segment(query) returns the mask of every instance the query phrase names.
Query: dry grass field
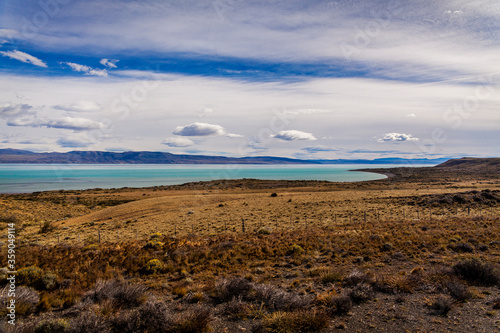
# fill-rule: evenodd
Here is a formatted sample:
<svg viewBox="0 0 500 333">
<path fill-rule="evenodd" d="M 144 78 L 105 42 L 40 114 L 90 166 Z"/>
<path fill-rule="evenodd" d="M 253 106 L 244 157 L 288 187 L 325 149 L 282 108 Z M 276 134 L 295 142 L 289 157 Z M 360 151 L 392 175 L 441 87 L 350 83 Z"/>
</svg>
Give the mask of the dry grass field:
<svg viewBox="0 0 500 333">
<path fill-rule="evenodd" d="M 0 196 L 2 239 L 2 250 L 4 254 L 7 223 L 15 223 L 19 246 L 16 253 L 18 274 L 17 332 L 332 332 L 340 330 L 351 332 L 500 332 L 500 169 L 498 159 L 461 159 L 430 168 L 401 168 L 377 171 L 391 176 L 385 180 L 354 183 L 336 183 L 309 181 L 224 180 L 140 189 L 99 189 L 80 191 L 59 191 Z M 5 269 L 1 270 L 1 284 L 6 285 Z M 7 257 L 2 255 L 0 265 L 6 267 Z M 0 308 L 3 321 L 6 317 L 4 308 Z M 6 301 L 5 288 L 0 301 Z"/>
</svg>

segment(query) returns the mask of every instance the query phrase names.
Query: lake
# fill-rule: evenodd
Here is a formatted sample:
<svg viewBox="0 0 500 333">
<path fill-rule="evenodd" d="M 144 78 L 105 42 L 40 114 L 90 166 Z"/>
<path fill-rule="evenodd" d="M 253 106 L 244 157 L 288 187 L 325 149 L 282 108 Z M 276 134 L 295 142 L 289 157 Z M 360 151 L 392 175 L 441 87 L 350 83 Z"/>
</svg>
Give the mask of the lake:
<svg viewBox="0 0 500 333">
<path fill-rule="evenodd" d="M 143 187 L 182 184 L 187 182 L 204 181 L 220 179 L 238 179 L 245 178 L 285 180 L 322 180 L 338 182 L 347 182 L 383 179 L 385 175 L 363 172 L 353 172 L 348 170 L 364 168 L 396 167 L 401 165 L 367 165 L 363 164 L 323 165 L 190 165 L 162 165 L 112 164 L 108 165 L 94 164 L 0 164 L 0 193 L 28 193 L 37 191 L 60 190 L 75 190 L 97 188 Z"/>
</svg>

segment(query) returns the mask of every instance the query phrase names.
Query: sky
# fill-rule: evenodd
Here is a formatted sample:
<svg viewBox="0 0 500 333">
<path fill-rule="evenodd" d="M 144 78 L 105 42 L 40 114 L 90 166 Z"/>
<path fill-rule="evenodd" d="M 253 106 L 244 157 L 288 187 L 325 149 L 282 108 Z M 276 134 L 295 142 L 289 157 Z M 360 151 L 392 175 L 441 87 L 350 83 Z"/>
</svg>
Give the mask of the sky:
<svg viewBox="0 0 500 333">
<path fill-rule="evenodd" d="M 303 0 L 188 0 L 182 1 L 132 0 L 2 0 L 0 4 L 0 148 L 26 149 L 35 152 L 85 150 L 114 151 L 162 151 L 174 153 L 231 156 L 278 156 L 308 159 L 371 159 L 385 157 L 420 158 L 492 157 L 500 155 L 500 4 L 497 0 L 325 1 Z"/>
</svg>

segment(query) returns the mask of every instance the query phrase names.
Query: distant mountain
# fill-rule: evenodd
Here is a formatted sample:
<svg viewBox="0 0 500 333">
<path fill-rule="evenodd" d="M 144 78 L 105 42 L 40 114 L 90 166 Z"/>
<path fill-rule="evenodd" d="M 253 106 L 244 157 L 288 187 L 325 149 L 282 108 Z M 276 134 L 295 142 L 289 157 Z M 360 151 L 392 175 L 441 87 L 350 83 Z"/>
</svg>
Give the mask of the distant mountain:
<svg viewBox="0 0 500 333">
<path fill-rule="evenodd" d="M 310 160 L 322 164 L 401 164 L 401 166 L 405 166 L 413 164 L 431 164 L 433 165 L 441 163 L 450 160 L 447 158 L 429 159 L 425 158 L 417 159 L 392 158 L 380 158 L 371 160 L 363 159 L 345 159 L 323 160 Z"/>
<path fill-rule="evenodd" d="M 92 151 L 73 151 L 65 153 L 59 153 L 55 152 L 47 153 L 35 153 L 28 151 L 8 149 L 0 149 L 0 163 L 12 163 L 61 164 L 317 164 L 317 162 L 311 161 L 287 158 L 266 156 L 262 157 L 248 157 L 238 158 L 218 156 L 192 155 L 180 155 L 162 152 L 150 152 L 146 151 L 134 152 L 126 152 L 118 153 L 114 152 Z"/>
<path fill-rule="evenodd" d="M 399 164 L 403 165 L 414 164 L 437 164 L 445 161 L 448 159 L 413 159 L 391 158 L 383 158 L 372 160 L 361 159 L 351 160 L 344 159 L 328 160 L 305 160 L 279 157 L 265 156 L 236 158 L 232 157 L 216 156 L 175 154 L 163 152 L 152 152 L 146 151 L 132 152 L 134 151 L 117 153 L 118 152 L 91 151 L 73 151 L 65 153 L 49 152 L 51 153 L 35 153 L 30 151 L 11 149 L 0 149 L 0 163 L 23 163 L 46 164 Z"/>
</svg>

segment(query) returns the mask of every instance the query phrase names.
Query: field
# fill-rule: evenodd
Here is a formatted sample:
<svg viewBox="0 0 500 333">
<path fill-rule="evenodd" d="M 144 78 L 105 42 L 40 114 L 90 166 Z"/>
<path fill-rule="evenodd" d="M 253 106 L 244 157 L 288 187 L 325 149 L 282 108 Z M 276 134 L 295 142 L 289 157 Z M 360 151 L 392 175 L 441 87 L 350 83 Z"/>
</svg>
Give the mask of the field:
<svg viewBox="0 0 500 333">
<path fill-rule="evenodd" d="M 18 245 L 16 256 L 18 275 L 17 332 L 261 332 L 331 332 L 342 330 L 349 332 L 492 332 L 500 330 L 500 223 L 500 159 L 460 159 L 430 168 L 400 168 L 376 171 L 391 176 L 385 180 L 354 183 L 338 183 L 303 181 L 222 180 L 152 188 L 46 192 L 0 196 L 2 238 L 2 253 L 6 253 L 7 224 L 15 222 Z M 6 285 L 6 269 L 2 269 L 2 284 Z M 0 266 L 6 266 L 7 256 L 2 255 Z M 2 303 L 7 299 L 5 288 L 0 296 Z"/>
</svg>

